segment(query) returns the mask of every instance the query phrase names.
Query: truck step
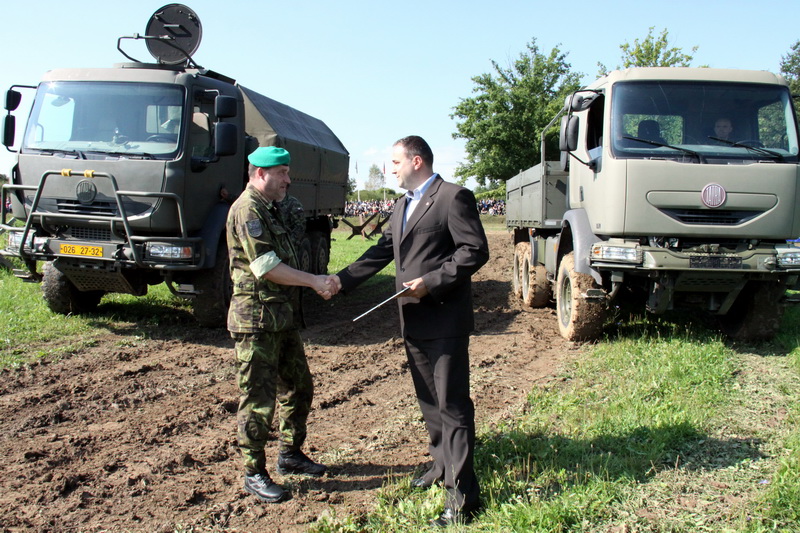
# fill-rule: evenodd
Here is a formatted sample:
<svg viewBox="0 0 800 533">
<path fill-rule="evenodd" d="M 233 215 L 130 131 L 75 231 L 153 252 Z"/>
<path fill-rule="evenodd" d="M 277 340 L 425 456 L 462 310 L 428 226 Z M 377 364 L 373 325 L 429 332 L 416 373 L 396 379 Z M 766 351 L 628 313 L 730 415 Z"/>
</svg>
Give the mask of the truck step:
<svg viewBox="0 0 800 533">
<path fill-rule="evenodd" d="M 36 276 L 26 269 L 13 269 L 12 271 L 15 277 L 19 278 L 26 282 L 36 283 L 40 281 L 40 277 Z"/>
</svg>

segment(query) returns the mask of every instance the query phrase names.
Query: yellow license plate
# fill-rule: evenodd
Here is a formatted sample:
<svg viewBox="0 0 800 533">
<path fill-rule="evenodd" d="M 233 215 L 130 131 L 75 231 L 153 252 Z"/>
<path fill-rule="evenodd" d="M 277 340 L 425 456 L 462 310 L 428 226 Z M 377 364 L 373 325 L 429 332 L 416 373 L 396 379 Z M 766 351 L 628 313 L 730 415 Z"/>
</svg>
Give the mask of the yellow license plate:
<svg viewBox="0 0 800 533">
<path fill-rule="evenodd" d="M 92 257 L 103 257 L 103 251 L 102 247 L 98 246 L 74 245 L 61 243 L 60 246 L 60 254 L 66 255 Z"/>
</svg>

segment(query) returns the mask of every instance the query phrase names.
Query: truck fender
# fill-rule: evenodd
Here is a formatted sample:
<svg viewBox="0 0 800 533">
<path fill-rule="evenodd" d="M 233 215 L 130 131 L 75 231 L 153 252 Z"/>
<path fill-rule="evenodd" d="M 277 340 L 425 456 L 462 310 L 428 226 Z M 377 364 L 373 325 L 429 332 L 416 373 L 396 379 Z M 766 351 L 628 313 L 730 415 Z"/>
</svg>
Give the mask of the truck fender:
<svg viewBox="0 0 800 533">
<path fill-rule="evenodd" d="M 203 241 L 205 248 L 205 255 L 203 268 L 211 268 L 215 266 L 216 254 L 226 225 L 227 217 L 230 206 L 227 202 L 219 202 L 212 207 L 204 224 L 199 234 Z"/>
<path fill-rule="evenodd" d="M 588 217 L 584 209 L 574 209 L 566 211 L 562 220 L 562 227 L 561 238 L 559 244 L 559 258 L 569 252 L 569 242 L 561 242 L 566 234 L 571 235 L 571 248 L 574 252 L 575 262 L 575 271 L 581 273 L 591 275 L 598 284 L 602 286 L 602 278 L 599 272 L 598 272 L 590 266 L 589 260 L 592 244 L 601 240 L 592 231 Z"/>
</svg>

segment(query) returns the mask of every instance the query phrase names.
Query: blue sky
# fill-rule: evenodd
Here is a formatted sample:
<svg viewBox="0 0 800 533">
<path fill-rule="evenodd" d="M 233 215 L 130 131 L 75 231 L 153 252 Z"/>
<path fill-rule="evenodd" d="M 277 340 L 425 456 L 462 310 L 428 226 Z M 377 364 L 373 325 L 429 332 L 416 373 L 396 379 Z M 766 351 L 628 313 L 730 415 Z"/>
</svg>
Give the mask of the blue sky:
<svg viewBox="0 0 800 533">
<path fill-rule="evenodd" d="M 650 1 L 607 0 L 603 2 L 518 0 L 462 1 L 441 0 L 393 2 L 366 1 L 246 0 L 188 0 L 184 2 L 200 16 L 203 38 L 194 60 L 202 66 L 235 78 L 243 85 L 325 121 L 351 153 L 351 175 L 362 185 L 372 164 L 387 168 L 387 187 L 397 187 L 389 162 L 392 142 L 408 134 L 425 136 L 435 152 L 435 170 L 451 181 L 458 162 L 464 160 L 463 141 L 451 138 L 457 124 L 449 117 L 458 101 L 472 94 L 474 76 L 492 71 L 491 60 L 507 67 L 534 37 L 542 54 L 559 45 L 575 71 L 582 73 L 586 84 L 596 77 L 598 61 L 613 69 L 620 61 L 619 44 L 645 38 L 650 27 L 669 30 L 670 44 L 688 52 L 696 45 L 694 65 L 778 71 L 781 58 L 800 37 L 800 2 L 794 0 L 750 2 L 738 0 Z M 167 2 L 144 0 L 134 2 L 29 0 L 5 6 L 0 42 L 0 90 L 15 84 L 35 85 L 46 70 L 68 67 L 108 67 L 127 60 L 116 50 L 117 37 L 144 33 L 149 16 Z M 144 62 L 152 59 L 141 41 L 123 41 L 123 50 Z M 0 146 L 0 173 L 10 174 L 13 155 Z"/>
</svg>

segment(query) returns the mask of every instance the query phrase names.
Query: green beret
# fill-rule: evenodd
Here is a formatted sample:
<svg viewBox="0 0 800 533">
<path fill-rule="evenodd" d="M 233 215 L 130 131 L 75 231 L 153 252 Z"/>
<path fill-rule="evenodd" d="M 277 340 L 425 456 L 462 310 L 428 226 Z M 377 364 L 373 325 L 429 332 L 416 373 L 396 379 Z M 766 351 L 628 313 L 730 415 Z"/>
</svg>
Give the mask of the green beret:
<svg viewBox="0 0 800 533">
<path fill-rule="evenodd" d="M 253 165 L 257 167 L 272 167 L 282 165 L 289 165 L 291 160 L 289 152 L 285 149 L 273 146 L 267 147 L 259 147 L 248 156 L 248 161 Z"/>
</svg>

